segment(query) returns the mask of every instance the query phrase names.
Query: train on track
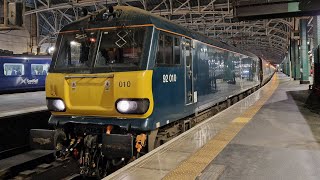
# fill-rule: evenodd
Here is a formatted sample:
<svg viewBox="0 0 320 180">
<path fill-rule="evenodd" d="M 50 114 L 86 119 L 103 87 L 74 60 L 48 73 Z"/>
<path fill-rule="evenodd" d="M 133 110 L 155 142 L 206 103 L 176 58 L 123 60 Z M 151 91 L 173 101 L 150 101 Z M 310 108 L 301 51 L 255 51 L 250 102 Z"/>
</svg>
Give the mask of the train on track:
<svg viewBox="0 0 320 180">
<path fill-rule="evenodd" d="M 19 91 L 40 90 L 44 90 L 45 86 L 45 81 L 51 61 L 51 57 L 47 56 L 41 56 L 19 55 L 10 55 L 6 56 L 0 56 L 0 92 L 12 92 Z"/>
<path fill-rule="evenodd" d="M 54 148 L 59 152 L 59 156 L 72 156 L 78 160 L 80 166 L 81 174 L 88 176 L 97 176 L 101 178 L 109 173 L 108 168 L 128 162 L 144 154 L 190 128 L 217 109 L 221 109 L 223 105 L 227 106 L 242 98 L 244 93 L 250 93 L 259 88 L 271 78 L 274 72 L 274 67 L 253 54 L 228 45 L 173 23 L 166 19 L 134 7 L 117 6 L 108 10 L 105 9 L 89 15 L 64 27 L 59 33 L 56 48 L 46 81 L 46 89 L 47 105 L 52 114 L 49 120 L 49 124 L 54 130 L 50 131 L 53 136 Z"/>
</svg>

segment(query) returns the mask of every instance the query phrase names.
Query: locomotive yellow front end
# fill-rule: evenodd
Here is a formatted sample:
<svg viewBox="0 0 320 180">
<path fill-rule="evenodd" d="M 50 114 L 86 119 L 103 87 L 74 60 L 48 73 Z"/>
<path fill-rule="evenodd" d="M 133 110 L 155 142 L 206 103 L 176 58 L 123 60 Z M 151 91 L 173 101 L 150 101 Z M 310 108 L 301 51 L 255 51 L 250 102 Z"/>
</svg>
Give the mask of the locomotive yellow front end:
<svg viewBox="0 0 320 180">
<path fill-rule="evenodd" d="M 47 104 L 50 111 L 56 116 L 85 116 L 104 117 L 127 118 L 147 118 L 152 112 L 153 107 L 152 88 L 152 71 L 141 71 L 123 72 L 109 73 L 87 74 L 55 73 L 50 73 L 47 78 L 46 88 Z"/>
<path fill-rule="evenodd" d="M 152 85 L 152 70 L 147 70 L 148 55 L 150 42 L 150 33 L 151 25 L 142 25 L 140 26 L 114 27 L 109 27 L 97 29 L 87 29 L 67 31 L 61 32 L 57 43 L 58 47 L 56 54 L 54 56 L 46 82 L 46 92 L 48 108 L 55 117 L 64 116 L 77 116 L 94 117 L 109 118 L 146 118 L 151 115 L 153 108 Z M 106 120 L 105 124 L 109 124 Z"/>
</svg>

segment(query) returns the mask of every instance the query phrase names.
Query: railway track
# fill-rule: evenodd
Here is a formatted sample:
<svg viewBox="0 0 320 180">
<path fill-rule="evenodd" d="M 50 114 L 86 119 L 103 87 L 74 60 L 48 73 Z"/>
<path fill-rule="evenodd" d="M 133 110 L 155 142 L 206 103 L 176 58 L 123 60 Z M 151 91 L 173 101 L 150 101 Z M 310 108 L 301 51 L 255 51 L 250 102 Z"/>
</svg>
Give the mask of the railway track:
<svg viewBox="0 0 320 180">
<path fill-rule="evenodd" d="M 50 150 L 33 150 L 14 156 L 4 159 L 0 161 L 0 179 L 72 179 L 79 178 L 77 175 L 79 170 L 77 162 L 71 158 L 67 158 L 63 159 L 60 158 L 56 159 L 54 155 L 54 151 Z"/>
<path fill-rule="evenodd" d="M 36 179 L 34 180 L 53 179 L 75 180 L 82 179 L 98 179 L 95 177 L 85 177 L 80 174 L 80 170 L 79 165 L 77 161 L 71 157 L 63 158 L 56 158 L 53 150 L 33 150 L 14 156 L 1 160 L 0 161 L 0 179 Z M 118 169 L 112 169 L 111 173 L 117 170 Z"/>
<path fill-rule="evenodd" d="M 12 116 L 0 117 L 0 140 L 1 144 L 0 149 L 0 159 L 3 159 L 2 154 L 6 150 L 8 155 L 12 156 L 16 154 L 8 154 L 14 152 L 13 149 L 17 150 L 21 147 L 25 147 L 19 149 L 26 151 L 28 150 L 30 129 L 46 129 L 48 126 L 48 120 L 50 116 L 50 111 L 39 111 L 37 112 L 29 113 Z M 20 151 L 16 151 L 17 153 L 23 153 Z"/>
</svg>

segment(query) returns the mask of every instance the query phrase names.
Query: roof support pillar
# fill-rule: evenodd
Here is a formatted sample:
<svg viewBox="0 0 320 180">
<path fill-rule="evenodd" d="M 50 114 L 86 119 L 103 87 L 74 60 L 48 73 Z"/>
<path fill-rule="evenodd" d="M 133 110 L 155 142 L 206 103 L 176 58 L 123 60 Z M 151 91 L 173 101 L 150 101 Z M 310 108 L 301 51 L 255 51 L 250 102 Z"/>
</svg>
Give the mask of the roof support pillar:
<svg viewBox="0 0 320 180">
<path fill-rule="evenodd" d="M 317 48 L 320 44 L 320 16 L 317 16 L 313 17 L 313 44 L 315 49 L 317 50 Z M 313 71 L 314 78 L 313 82 L 314 86 L 319 86 L 320 84 L 320 57 L 319 50 L 318 52 L 314 52 L 313 56 L 314 58 L 314 73 Z"/>
<path fill-rule="evenodd" d="M 286 63 L 287 62 L 283 61 L 281 63 L 282 72 L 285 74 L 286 74 Z"/>
<path fill-rule="evenodd" d="M 301 66 L 300 63 L 299 50 L 299 46 L 298 41 L 300 40 L 294 40 L 294 65 L 295 71 L 293 72 L 295 72 L 294 76 L 294 80 L 300 80 L 300 70 Z"/>
<path fill-rule="evenodd" d="M 307 19 L 300 19 L 300 37 L 301 43 L 300 50 L 301 68 L 301 75 L 300 84 L 308 84 L 310 83 L 309 78 L 310 71 L 308 54 L 307 39 Z"/>
<path fill-rule="evenodd" d="M 316 46 L 320 45 L 320 16 L 314 16 L 313 19 L 313 37 L 314 37 L 313 39 L 314 47 L 318 47 Z"/>
<path fill-rule="evenodd" d="M 291 75 L 291 62 L 289 58 L 287 56 L 286 59 L 286 75 L 290 77 Z"/>
<path fill-rule="evenodd" d="M 290 47 L 289 52 L 291 53 L 289 53 L 291 64 L 291 73 L 290 77 L 294 79 L 296 75 L 295 60 L 296 59 L 295 56 L 295 43 L 296 43 L 294 39 L 290 39 Z"/>
<path fill-rule="evenodd" d="M 282 68 L 284 74 L 287 74 L 287 67 L 286 69 L 287 63 L 285 58 L 284 60 L 281 64 Z"/>
</svg>

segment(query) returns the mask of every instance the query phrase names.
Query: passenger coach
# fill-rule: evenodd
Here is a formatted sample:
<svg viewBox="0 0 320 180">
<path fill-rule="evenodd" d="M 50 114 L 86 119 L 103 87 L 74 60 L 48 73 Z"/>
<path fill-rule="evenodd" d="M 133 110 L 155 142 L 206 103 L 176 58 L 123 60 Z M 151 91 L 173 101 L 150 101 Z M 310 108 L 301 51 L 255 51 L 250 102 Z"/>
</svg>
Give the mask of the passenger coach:
<svg viewBox="0 0 320 180">
<path fill-rule="evenodd" d="M 45 80 L 51 61 L 51 57 L 47 56 L 31 56 L 15 55 L 10 56 L 0 56 L 0 92 L 7 92 L 23 90 L 24 91 L 39 89 L 44 89 L 45 85 Z"/>
</svg>

